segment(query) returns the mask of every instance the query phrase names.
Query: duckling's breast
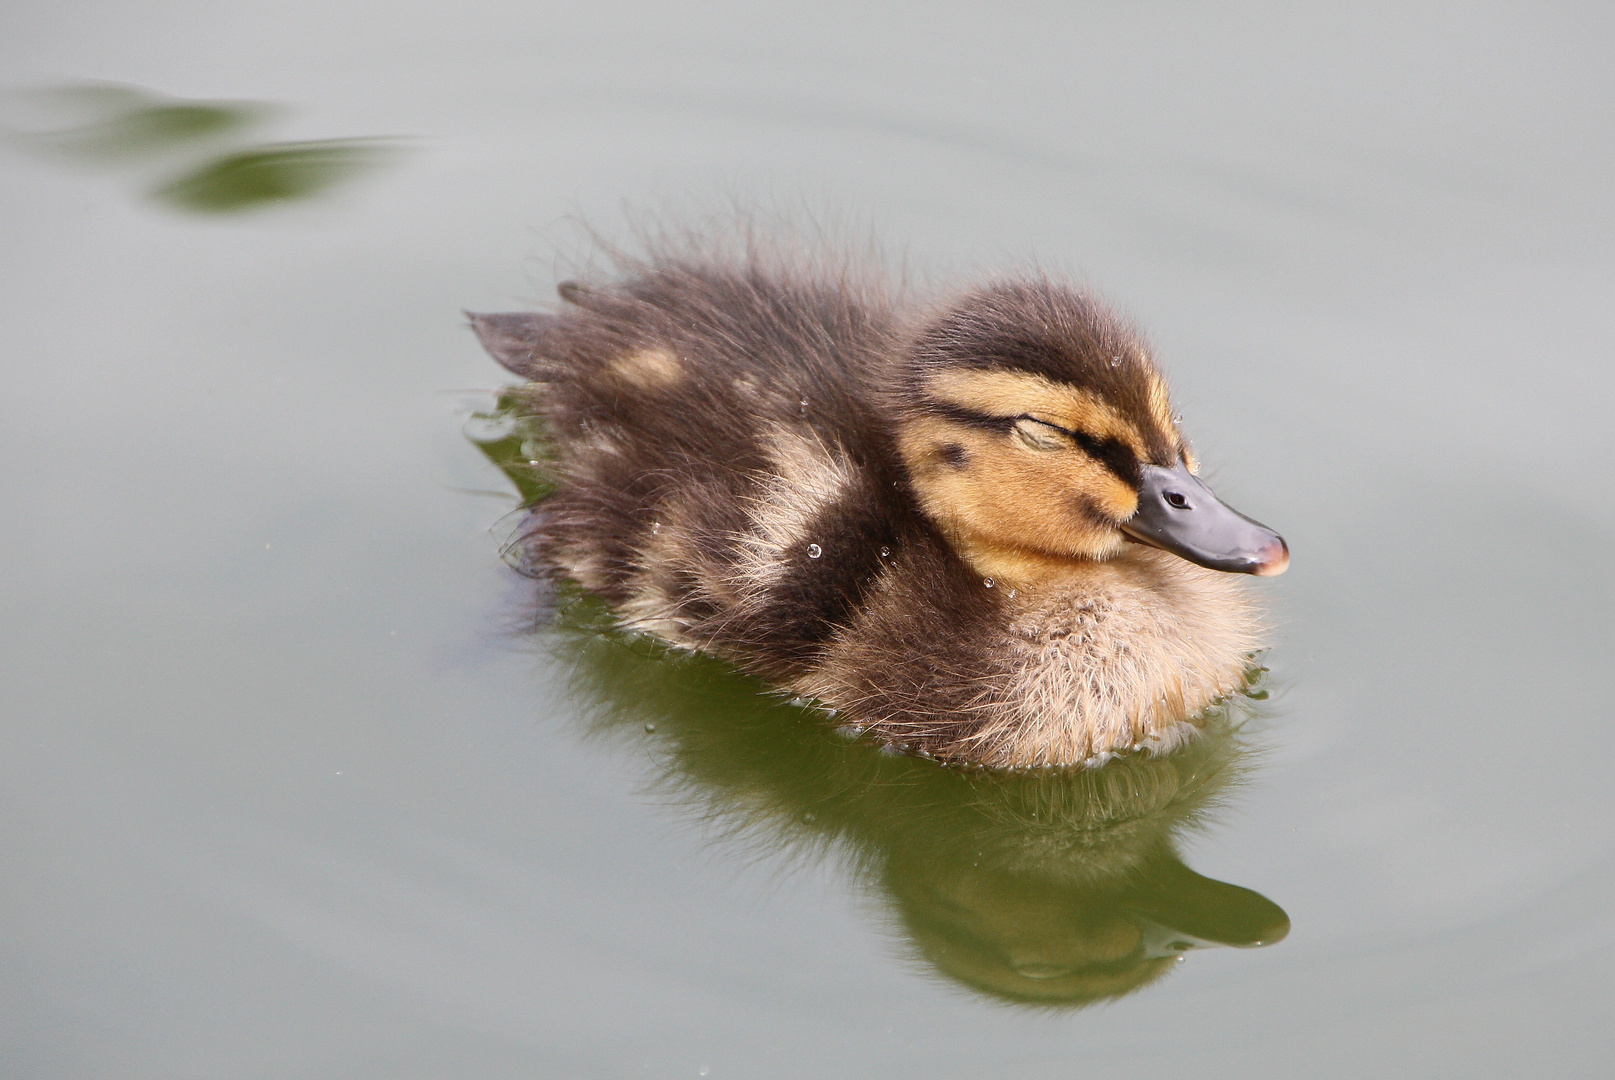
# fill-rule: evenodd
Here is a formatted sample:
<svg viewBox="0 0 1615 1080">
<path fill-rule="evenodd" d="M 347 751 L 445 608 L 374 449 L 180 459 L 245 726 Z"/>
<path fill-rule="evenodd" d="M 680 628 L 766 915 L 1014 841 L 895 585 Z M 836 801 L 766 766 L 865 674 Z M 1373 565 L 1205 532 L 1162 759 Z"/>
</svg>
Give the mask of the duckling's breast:
<svg viewBox="0 0 1615 1080">
<path fill-rule="evenodd" d="M 1239 687 L 1258 643 L 1259 622 L 1241 581 L 1153 549 L 1139 548 L 1117 558 L 1086 566 L 1071 579 L 1028 590 L 1025 605 L 1008 613 L 1003 659 L 1013 672 L 1011 695 L 1025 719 L 1015 741 L 1024 744 L 1015 756 L 1024 757 L 1031 745 L 1047 747 L 1055 760 L 1074 761 L 1136 748 L 1169 749 L 1192 730 L 1191 719 L 1220 697 Z"/>
<path fill-rule="evenodd" d="M 1111 560 L 1073 564 L 1070 573 L 1032 586 L 992 587 L 943 550 L 916 554 L 910 567 L 896 567 L 870 596 L 860 619 L 828 648 L 819 669 L 797 686 L 889 739 L 940 757 L 1000 766 L 1081 763 L 1140 748 L 1167 750 L 1193 731 L 1195 715 L 1241 685 L 1251 655 L 1258 647 L 1259 621 L 1239 581 L 1153 549 L 1137 548 Z"/>
</svg>

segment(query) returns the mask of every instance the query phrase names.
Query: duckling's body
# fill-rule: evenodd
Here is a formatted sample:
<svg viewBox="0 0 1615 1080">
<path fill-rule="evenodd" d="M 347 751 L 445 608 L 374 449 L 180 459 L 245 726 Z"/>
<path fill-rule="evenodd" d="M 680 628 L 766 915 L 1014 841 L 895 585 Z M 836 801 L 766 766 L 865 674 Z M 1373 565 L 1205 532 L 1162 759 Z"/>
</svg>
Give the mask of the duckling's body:
<svg viewBox="0 0 1615 1080">
<path fill-rule="evenodd" d="M 939 308 L 912 312 L 849 273 L 812 274 L 670 256 L 632 266 L 616 284 L 562 287 L 569 304 L 556 314 L 474 316 L 477 331 L 496 358 L 531 381 L 530 402 L 553 441 L 552 493 L 534 512 L 524 542 L 540 567 L 604 598 L 626 626 L 681 647 L 711 652 L 894 743 L 943 758 L 997 766 L 1089 762 L 1142 745 L 1161 749 L 1191 730 L 1194 715 L 1241 685 L 1257 640 L 1257 621 L 1236 580 L 1154 547 L 1123 542 L 1122 524 L 1142 518 L 1139 476 L 1189 467 L 1145 344 L 1109 311 L 1088 297 L 1042 278 L 998 283 Z"/>
</svg>

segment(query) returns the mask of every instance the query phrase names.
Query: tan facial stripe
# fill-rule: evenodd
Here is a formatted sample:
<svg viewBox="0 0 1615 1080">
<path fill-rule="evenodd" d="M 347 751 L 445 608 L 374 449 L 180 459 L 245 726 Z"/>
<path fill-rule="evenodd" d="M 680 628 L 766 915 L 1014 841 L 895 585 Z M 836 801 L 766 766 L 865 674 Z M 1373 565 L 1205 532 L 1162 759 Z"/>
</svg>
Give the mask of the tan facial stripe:
<svg viewBox="0 0 1615 1080">
<path fill-rule="evenodd" d="M 985 576 L 1017 580 L 1011 564 L 1023 556 L 1036 562 L 1050 558 L 1107 558 L 1122 544 L 1114 523 L 1131 515 L 1138 505 L 1135 491 L 1099 463 L 1081 454 L 1032 456 L 1003 435 L 932 416 L 911 421 L 900 434 L 900 446 L 923 506 L 979 567 L 1007 559 L 997 572 L 984 570 Z M 949 464 L 948 446 L 961 447 L 968 463 L 962 468 Z"/>
<path fill-rule="evenodd" d="M 933 376 L 927 383 L 927 390 L 939 400 L 955 406 L 991 416 L 1007 418 L 1025 415 L 1050 422 L 1060 427 L 1085 433 L 1099 439 L 1114 439 L 1124 443 L 1141 457 L 1145 456 L 1144 440 L 1136 427 L 1095 394 L 1029 373 L 997 370 L 947 371 Z"/>
</svg>

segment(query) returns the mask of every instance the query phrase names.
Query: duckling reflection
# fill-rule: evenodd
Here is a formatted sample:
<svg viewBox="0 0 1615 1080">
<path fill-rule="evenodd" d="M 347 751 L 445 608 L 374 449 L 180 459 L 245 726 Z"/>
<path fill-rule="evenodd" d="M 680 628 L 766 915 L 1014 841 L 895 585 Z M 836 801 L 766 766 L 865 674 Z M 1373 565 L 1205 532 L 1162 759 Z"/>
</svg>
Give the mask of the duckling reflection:
<svg viewBox="0 0 1615 1080">
<path fill-rule="evenodd" d="M 661 768 L 660 784 L 723 838 L 756 854 L 783 851 L 841 861 L 887 905 L 891 926 L 921 967 L 1000 1001 L 1047 1006 L 1078 1006 L 1127 994 L 1161 978 L 1190 948 L 1268 945 L 1286 936 L 1290 922 L 1280 907 L 1254 891 L 1201 876 L 1185 866 L 1175 850 L 1175 837 L 1198 826 L 1249 766 L 1239 727 L 1255 707 L 1243 696 L 1223 704 L 1198 738 L 1168 757 L 1125 756 L 1095 770 L 971 771 L 880 749 L 870 740 L 832 731 L 818 711 L 769 695 L 763 686 L 707 656 L 676 652 L 613 630 L 609 614 L 593 600 L 571 601 L 543 637 L 561 661 L 594 734 L 649 741 Z"/>
<path fill-rule="evenodd" d="M 922 956 L 936 968 L 968 986 L 1007 1000 L 1034 1004 L 1079 1005 L 1126 994 L 1160 979 L 1189 949 L 1219 946 L 1253 947 L 1277 941 L 1288 932 L 1288 919 L 1279 907 L 1253 891 L 1205 878 L 1186 868 L 1168 846 L 1139 861 L 1132 871 L 1111 882 L 1062 880 L 1059 874 L 982 868 L 958 858 L 922 865 L 901 849 L 892 849 L 882 884 L 895 902 L 898 918 Z"/>
</svg>

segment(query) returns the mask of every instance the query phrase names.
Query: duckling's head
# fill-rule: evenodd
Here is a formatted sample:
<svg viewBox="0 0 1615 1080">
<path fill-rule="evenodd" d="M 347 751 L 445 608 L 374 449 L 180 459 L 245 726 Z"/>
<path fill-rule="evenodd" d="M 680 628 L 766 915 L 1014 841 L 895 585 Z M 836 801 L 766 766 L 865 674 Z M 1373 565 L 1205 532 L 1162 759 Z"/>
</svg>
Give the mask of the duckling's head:
<svg viewBox="0 0 1615 1080">
<path fill-rule="evenodd" d="M 1279 535 L 1222 504 L 1198 478 L 1196 460 L 1177 427 L 1166 387 L 1140 334 L 1098 300 L 1044 278 L 995 283 L 965 295 L 919 329 L 910 347 L 899 393 L 899 448 L 922 507 L 970 562 L 989 575 L 1032 579 L 1071 559 L 1102 560 L 1119 555 L 1129 540 L 1150 544 L 1212 569 L 1267 575 L 1282 573 L 1288 564 L 1287 546 Z"/>
</svg>

